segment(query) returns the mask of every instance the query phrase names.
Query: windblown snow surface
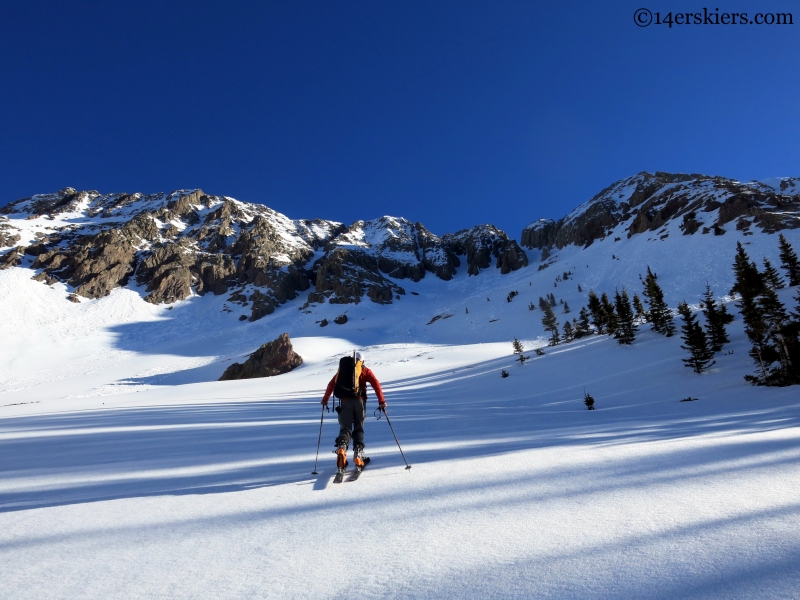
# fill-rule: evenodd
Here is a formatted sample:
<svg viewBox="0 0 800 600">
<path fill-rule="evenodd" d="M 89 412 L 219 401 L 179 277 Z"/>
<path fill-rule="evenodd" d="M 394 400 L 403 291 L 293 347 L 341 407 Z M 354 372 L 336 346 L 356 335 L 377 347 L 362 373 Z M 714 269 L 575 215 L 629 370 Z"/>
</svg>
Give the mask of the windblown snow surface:
<svg viewBox="0 0 800 600">
<path fill-rule="evenodd" d="M 646 234 L 614 243 L 612 235 L 586 249 L 562 249 L 553 265 L 539 272 L 537 252 L 529 252 L 531 266 L 501 277 L 494 268 L 469 278 L 463 264 L 454 280 L 400 281 L 408 294 L 391 305 L 324 305 L 302 312 L 303 296 L 256 323 L 243 323 L 225 297 L 194 297 L 170 307 L 146 304 L 137 288 L 119 289 L 104 299 L 67 303 L 68 288 L 33 282 L 28 268 L 0 271 L 0 597 L 5 598 L 686 598 L 797 598 L 800 594 L 800 400 L 798 388 L 757 388 L 742 379 L 753 370 L 739 316 L 730 329 L 732 340 L 708 374 L 695 375 L 682 364 L 681 339 L 660 337 L 642 325 L 632 347 L 599 335 L 551 348 L 545 346 L 537 297 L 552 293 L 569 304 L 575 317 L 589 290 L 640 292 L 639 275 L 652 266 L 673 307 L 682 298 L 696 305 L 707 280 L 720 298 L 729 292 L 735 241 L 743 240 L 752 258 L 777 260 L 777 235 L 681 236 L 677 229 L 667 240 L 648 240 Z M 319 401 L 340 355 L 357 347 L 384 385 L 392 423 L 412 469 L 407 471 L 386 420 L 374 420 L 375 396 L 369 399 L 366 434 L 371 463 L 358 482 L 332 485 L 335 413 L 322 413 Z M 292 373 L 269 379 L 216 382 L 223 370 L 285 330 L 306 362 Z M 522 365 L 513 361 L 511 341 L 515 336 L 547 353 Z M 324 415 L 318 476 L 312 476 L 320 416 Z M 347 311 L 349 323 L 321 328 L 317 323 Z M 584 409 L 584 388 L 596 399 L 597 411 Z M 796 229 L 785 234 L 800 249 Z M 780 292 L 788 306 L 795 289 Z"/>
</svg>

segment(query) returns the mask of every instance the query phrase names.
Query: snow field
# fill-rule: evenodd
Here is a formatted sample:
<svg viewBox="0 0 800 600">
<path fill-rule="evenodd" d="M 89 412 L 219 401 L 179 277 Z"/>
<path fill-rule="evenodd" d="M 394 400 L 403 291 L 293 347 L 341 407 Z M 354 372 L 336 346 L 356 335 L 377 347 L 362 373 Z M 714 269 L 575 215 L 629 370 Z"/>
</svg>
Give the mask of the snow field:
<svg viewBox="0 0 800 600">
<path fill-rule="evenodd" d="M 697 377 L 679 364 L 679 341 L 643 331 L 635 347 L 624 349 L 608 338 L 592 338 L 554 349 L 524 365 L 513 364 L 508 343 L 453 346 L 401 344 L 370 348 L 371 364 L 385 384 L 391 418 L 413 468 L 407 473 L 386 424 L 367 419 L 367 444 L 373 462 L 358 483 L 330 484 L 334 469 L 330 448 L 338 427 L 326 413 L 319 477 L 311 477 L 320 414 L 318 400 L 342 340 L 297 340 L 297 348 L 319 346 L 318 360 L 277 379 L 154 387 L 136 394 L 113 395 L 113 409 L 73 410 L 0 419 L 2 453 L 0 497 L 0 596 L 20 598 L 113 597 L 351 597 L 354 589 L 363 597 L 551 597 L 556 598 L 793 597 L 798 587 L 800 451 L 796 389 L 769 390 L 745 385 L 739 373 L 747 359 L 741 332 L 734 329 L 733 355 L 722 356 L 713 372 Z M 583 384 L 597 398 L 598 411 L 586 411 L 581 403 Z M 512 373 L 506 380 L 499 377 L 501 367 Z M 690 393 L 700 401 L 680 403 Z"/>
<path fill-rule="evenodd" d="M 530 350 L 545 345 L 540 312 L 526 307 L 551 291 L 573 310 L 559 319 L 576 316 L 590 288 L 612 294 L 619 285 L 639 293 L 638 275 L 651 264 L 673 307 L 682 298 L 695 305 L 707 279 L 719 297 L 728 292 L 735 241 L 741 238 L 754 261 L 766 254 L 777 265 L 777 236 L 740 237 L 731 232 L 718 238 L 674 235 L 660 242 L 607 238 L 586 249 L 564 249 L 553 266 L 540 271 L 533 251 L 529 267 L 503 277 L 493 269 L 468 279 L 464 265 L 453 281 L 398 281 L 408 293 L 392 305 L 318 306 L 301 313 L 304 295 L 256 323 L 238 323 L 238 312 L 225 313 L 226 296 L 193 298 L 170 307 L 145 304 L 134 287 L 93 302 L 66 303 L 67 287 L 30 282 L 31 270 L 20 268 L 0 272 L 0 598 L 349 598 L 353 597 L 464 598 L 796 598 L 800 589 L 800 399 L 795 388 L 769 389 L 749 386 L 741 377 L 753 370 L 739 316 L 730 329 L 732 341 L 709 372 L 699 376 L 683 366 L 679 337 L 663 338 L 642 327 L 633 346 L 624 348 L 608 337 L 591 337 L 552 349 L 520 366 L 512 360 L 510 340 L 518 336 Z M 387 424 L 372 417 L 376 402 L 371 394 L 366 430 L 370 466 L 357 483 L 333 485 L 332 441 L 338 430 L 332 413 L 325 413 L 318 477 L 311 476 L 320 421 L 319 399 L 342 353 L 361 347 L 387 394 L 391 420 L 412 468 L 407 473 Z M 216 382 L 223 369 L 287 330 L 305 363 L 290 374 L 264 380 Z M 350 322 L 321 329 L 316 322 L 345 312 Z M 588 412 L 582 404 L 584 388 L 595 397 L 597 410 Z M 555 277 L 568 269 L 575 275 L 553 287 Z M 795 248 L 800 248 L 797 233 L 785 232 Z M 795 290 L 781 290 L 788 307 Z M 512 289 L 521 292 L 510 304 L 505 298 Z"/>
</svg>

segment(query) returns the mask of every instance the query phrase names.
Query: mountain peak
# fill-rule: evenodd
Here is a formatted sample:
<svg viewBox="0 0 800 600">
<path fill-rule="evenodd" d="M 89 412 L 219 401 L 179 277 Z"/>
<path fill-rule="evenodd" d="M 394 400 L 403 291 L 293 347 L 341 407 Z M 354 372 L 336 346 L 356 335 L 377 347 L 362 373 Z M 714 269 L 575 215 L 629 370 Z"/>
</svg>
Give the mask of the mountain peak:
<svg viewBox="0 0 800 600">
<path fill-rule="evenodd" d="M 534 221 L 523 230 L 521 241 L 523 247 L 541 249 L 563 248 L 568 245 L 587 246 L 615 231 L 618 236 L 622 232 L 628 237 L 648 231 L 656 232 L 673 220 L 681 219 L 681 229 L 686 236 L 697 232 L 721 235 L 735 222 L 735 228 L 746 230 L 753 226 L 768 232 L 797 227 L 800 208 L 800 181 L 794 178 L 780 178 L 761 182 L 755 181 L 744 183 L 724 177 L 695 174 L 668 173 L 659 171 L 653 174 L 642 172 L 614 183 L 558 221 L 542 220 Z"/>
</svg>

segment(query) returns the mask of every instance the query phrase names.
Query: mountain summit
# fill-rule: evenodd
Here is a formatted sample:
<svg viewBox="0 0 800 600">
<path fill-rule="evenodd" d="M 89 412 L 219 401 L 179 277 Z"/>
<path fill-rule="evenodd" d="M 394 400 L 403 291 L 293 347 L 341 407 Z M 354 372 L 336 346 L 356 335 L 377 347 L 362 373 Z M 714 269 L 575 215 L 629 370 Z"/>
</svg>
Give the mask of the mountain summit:
<svg viewBox="0 0 800 600">
<path fill-rule="evenodd" d="M 611 185 L 558 221 L 543 219 L 532 223 L 523 230 L 521 241 L 523 247 L 550 251 L 572 245 L 587 247 L 597 240 L 605 237 L 622 224 L 627 237 L 649 232 L 661 236 L 667 235 L 668 224 L 680 219 L 680 228 L 684 235 L 692 235 L 696 233 L 722 235 L 732 226 L 748 235 L 753 227 L 768 233 L 800 226 L 800 178 L 782 178 L 744 183 L 718 176 L 642 172 Z"/>
<path fill-rule="evenodd" d="M 145 301 L 157 304 L 182 300 L 193 294 L 232 294 L 229 301 L 251 307 L 250 321 L 257 320 L 313 286 L 306 303 L 358 304 L 365 295 L 374 302 L 386 305 L 406 293 L 396 280 L 418 281 L 428 273 L 448 281 L 465 258 L 469 275 L 477 275 L 493 263 L 504 274 L 527 265 L 527 257 L 519 245 L 500 230 L 488 224 L 438 238 L 421 224 L 389 216 L 369 221 L 357 221 L 349 227 L 337 222 L 318 220 L 293 220 L 262 205 L 246 203 L 224 196 L 207 195 L 200 190 L 180 190 L 167 194 L 104 194 L 67 188 L 56 193 L 33 196 L 8 205 L 0 222 L 0 245 L 13 247 L 0 257 L 0 268 L 21 265 L 27 256 L 36 279 L 50 284 L 61 281 L 74 288 L 73 297 L 99 298 L 132 281 L 143 288 Z"/>
</svg>

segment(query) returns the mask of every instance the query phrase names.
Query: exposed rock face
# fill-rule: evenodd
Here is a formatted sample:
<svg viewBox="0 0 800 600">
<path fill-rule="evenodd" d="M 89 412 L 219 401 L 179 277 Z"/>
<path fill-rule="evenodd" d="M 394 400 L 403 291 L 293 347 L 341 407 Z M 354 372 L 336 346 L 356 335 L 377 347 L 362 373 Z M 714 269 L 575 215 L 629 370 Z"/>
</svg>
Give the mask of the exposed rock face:
<svg viewBox="0 0 800 600">
<path fill-rule="evenodd" d="M 365 298 L 380 304 L 389 304 L 406 294 L 399 280 L 421 281 L 429 272 L 444 280 L 451 280 L 461 263 L 459 256 L 466 257 L 469 274 L 476 275 L 493 264 L 504 274 L 527 265 L 526 253 L 501 230 L 485 225 L 439 238 L 421 224 L 389 216 L 369 221 L 358 221 L 349 226 L 322 220 L 292 220 L 264 206 L 244 203 L 227 197 L 206 195 L 202 190 L 178 190 L 168 194 L 104 194 L 67 188 L 58 192 L 19 200 L 2 210 L 10 216 L 0 220 L 0 241 L 7 246 L 21 242 L 18 248 L 0 253 L 0 269 L 20 264 L 30 255 L 37 280 L 47 282 L 61 281 L 74 288 L 75 295 L 97 299 L 133 280 L 150 303 L 173 303 L 195 295 L 232 293 L 231 301 L 250 309 L 249 321 L 256 321 L 311 287 L 308 302 L 359 303 Z M 33 219 L 37 223 L 20 237 L 20 221 Z"/>
<path fill-rule="evenodd" d="M 393 293 L 405 294 L 404 289 L 396 285 L 381 274 L 377 258 L 372 254 L 360 249 L 336 247 L 316 263 L 316 292 L 309 294 L 309 302 L 324 302 L 326 297 L 333 304 L 358 303 L 366 291 L 369 298 L 378 303 L 391 303 Z"/>
<path fill-rule="evenodd" d="M 294 352 L 288 333 L 283 333 L 275 340 L 263 345 L 251 355 L 243 364 L 235 363 L 229 366 L 218 381 L 245 379 L 275 376 L 292 370 L 302 364 L 302 358 Z"/>
<path fill-rule="evenodd" d="M 42 234 L 36 243 L 0 256 L 0 268 L 19 264 L 23 253 L 36 257 L 32 266 L 41 272 L 41 281 L 56 279 L 75 287 L 75 294 L 89 298 L 98 298 L 127 283 L 133 274 L 138 285 L 145 287 L 147 302 L 170 303 L 185 299 L 193 294 L 225 294 L 233 287 L 246 288 L 253 301 L 251 320 L 256 320 L 311 286 L 305 268 L 315 251 L 344 230 L 344 225 L 320 220 L 292 220 L 264 206 L 242 203 L 226 197 L 209 196 L 198 190 L 179 190 L 168 195 L 116 194 L 103 195 L 66 188 L 55 194 L 35 196 L 15 202 L 3 210 L 10 215 L 27 215 L 28 219 L 61 214 L 78 217 L 82 225 L 62 226 L 57 233 Z M 20 240 L 13 227 L 0 227 L 1 241 Z"/>
<path fill-rule="evenodd" d="M 16 247 L 8 252 L 0 256 L 0 270 L 20 265 L 25 250 L 25 247 Z"/>
<path fill-rule="evenodd" d="M 334 319 L 334 323 L 341 325 L 342 325 L 348 322 L 348 318 L 346 314 L 342 314 L 335 318 Z"/>
<path fill-rule="evenodd" d="M 8 219 L 5 217 L 0 217 L 0 248 L 5 247 L 12 246 L 18 242 L 21 237 L 8 223 Z"/>
<path fill-rule="evenodd" d="M 643 172 L 612 185 L 559 221 L 545 219 L 532 223 L 522 231 L 521 243 L 524 247 L 550 250 L 571 245 L 588 246 L 597 239 L 601 239 L 623 223 L 627 237 L 647 232 L 655 232 L 674 219 L 681 219 L 680 225 L 684 235 L 714 232 L 719 235 L 724 234 L 724 225 L 737 219 L 755 225 L 768 232 L 800 226 L 797 216 L 800 209 L 800 180 L 790 178 L 744 183 L 725 178 L 691 174 L 648 173 Z"/>
<path fill-rule="evenodd" d="M 425 269 L 433 273 L 441 279 L 448 281 L 456 274 L 457 267 L 460 266 L 460 260 L 454 251 L 444 243 L 442 239 L 428 231 L 420 222 L 415 224 L 417 241 L 422 254 L 422 262 Z"/>
<path fill-rule="evenodd" d="M 38 255 L 32 266 L 36 269 L 43 269 L 47 274 L 75 287 L 75 293 L 86 298 L 97 298 L 107 295 L 113 289 L 126 284 L 135 267 L 136 246 L 130 232 L 133 227 L 126 226 L 119 229 L 110 229 L 94 235 L 76 237 L 67 248 L 57 247 L 47 251 L 47 246 L 37 248 Z"/>
<path fill-rule="evenodd" d="M 457 254 L 467 256 L 468 275 L 478 275 L 481 269 L 490 267 L 493 256 L 496 260 L 496 267 L 501 268 L 501 273 L 506 274 L 527 265 L 529 261 L 524 251 L 502 231 L 491 225 L 483 225 L 443 236 L 443 241 Z"/>
<path fill-rule="evenodd" d="M 316 290 L 309 294 L 309 302 L 329 302 L 334 304 L 359 303 L 364 295 L 374 302 L 388 304 L 406 292 L 391 279 L 410 279 L 418 282 L 429 271 L 444 280 L 451 280 L 461 262 L 458 255 L 466 255 L 469 273 L 474 276 L 494 262 L 504 275 L 527 264 L 527 257 L 522 249 L 502 231 L 490 225 L 476 227 L 440 238 L 429 231 L 420 223 L 413 224 L 405 219 L 384 217 L 371 221 L 358 221 L 326 245 L 326 254 L 314 264 Z"/>
</svg>

